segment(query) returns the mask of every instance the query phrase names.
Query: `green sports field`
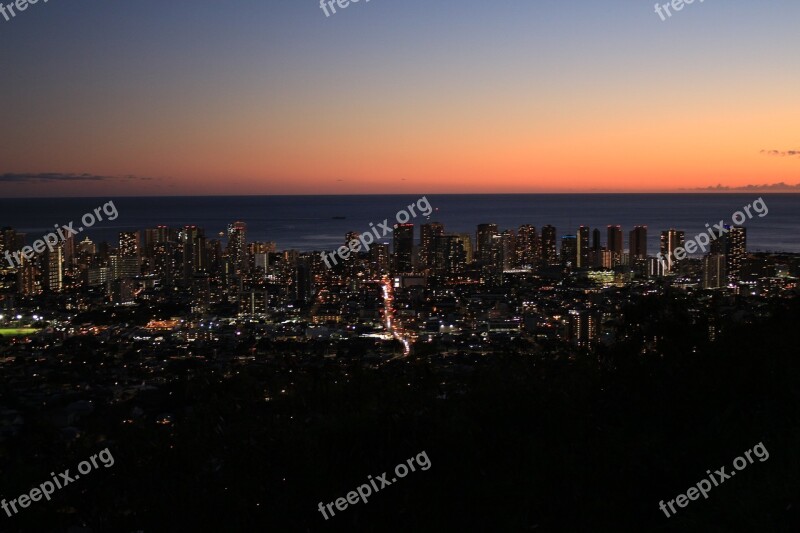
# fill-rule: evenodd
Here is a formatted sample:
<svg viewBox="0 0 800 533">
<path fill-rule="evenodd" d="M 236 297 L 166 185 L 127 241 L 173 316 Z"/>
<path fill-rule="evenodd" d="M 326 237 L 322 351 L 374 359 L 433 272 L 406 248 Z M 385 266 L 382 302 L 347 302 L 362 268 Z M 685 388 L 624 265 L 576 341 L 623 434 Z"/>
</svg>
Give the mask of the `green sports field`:
<svg viewBox="0 0 800 533">
<path fill-rule="evenodd" d="M 39 331 L 38 329 L 34 328 L 0 328 L 0 335 L 7 337 L 23 336 L 33 334 Z"/>
</svg>

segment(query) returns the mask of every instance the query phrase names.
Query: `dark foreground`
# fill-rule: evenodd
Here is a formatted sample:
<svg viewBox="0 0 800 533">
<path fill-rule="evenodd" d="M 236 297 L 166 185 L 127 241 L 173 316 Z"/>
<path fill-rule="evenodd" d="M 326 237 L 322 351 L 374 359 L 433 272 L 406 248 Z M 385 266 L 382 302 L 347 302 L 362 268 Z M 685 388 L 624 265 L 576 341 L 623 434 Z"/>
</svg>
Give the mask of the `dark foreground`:
<svg viewBox="0 0 800 533">
<path fill-rule="evenodd" d="M 643 320 L 642 336 L 592 354 L 575 353 L 571 358 L 544 353 L 441 359 L 420 349 L 412 360 L 392 362 L 376 369 L 349 355 L 304 366 L 283 353 L 262 364 L 233 364 L 223 380 L 217 371 L 187 363 L 174 367 L 175 374 L 187 376 L 152 394 L 100 404 L 76 439 L 68 441 L 30 412 L 23 433 L 0 444 L 0 496 L 10 500 L 108 447 L 116 461 L 55 493 L 52 502 L 38 501 L 11 518 L 0 513 L 0 531 L 312 531 L 796 531 L 800 509 L 800 366 L 797 331 L 800 308 L 796 301 L 778 304 L 774 316 L 762 323 L 730 328 L 711 344 L 700 325 L 692 325 L 679 309 L 657 311 L 643 304 L 628 310 L 627 320 Z M 760 443 L 769 451 L 769 460 L 756 462 L 668 519 L 659 508 L 659 501 L 673 499 L 712 472 Z M 316 506 L 333 501 L 425 450 L 431 469 L 413 473 L 326 521 Z M 673 332 L 658 356 L 640 354 L 649 329 Z M 167 412 L 166 424 L 142 413 Z"/>
</svg>

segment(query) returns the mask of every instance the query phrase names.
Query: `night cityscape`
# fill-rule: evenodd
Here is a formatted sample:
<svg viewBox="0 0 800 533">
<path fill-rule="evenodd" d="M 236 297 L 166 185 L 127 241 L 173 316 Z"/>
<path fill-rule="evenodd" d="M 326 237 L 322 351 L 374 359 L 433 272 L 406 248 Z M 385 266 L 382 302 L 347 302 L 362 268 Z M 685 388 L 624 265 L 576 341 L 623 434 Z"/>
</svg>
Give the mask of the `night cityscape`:
<svg viewBox="0 0 800 533">
<path fill-rule="evenodd" d="M 0 297 L 0 359 L 3 373 L 2 446 L 8 454 L 35 445 L 68 456 L 92 442 L 111 442 L 132 461 L 136 483 L 156 485 L 135 494 L 118 475 L 91 488 L 93 501 L 106 501 L 96 516 L 80 514 L 103 529 L 138 524 L 151 526 L 163 510 L 150 496 L 172 505 L 199 505 L 206 498 L 225 498 L 218 483 L 227 478 L 233 484 L 250 470 L 238 461 L 253 460 L 265 472 L 266 492 L 232 492 L 226 504 L 242 510 L 241 525 L 255 523 L 268 498 L 284 499 L 301 489 L 291 482 L 282 488 L 277 477 L 298 475 L 285 461 L 293 437 L 314 450 L 316 461 L 329 454 L 313 448 L 338 435 L 327 423 L 351 424 L 363 417 L 359 432 L 386 425 L 388 413 L 398 419 L 384 429 L 392 433 L 407 425 L 443 438 L 441 453 L 455 452 L 444 445 L 452 436 L 417 420 L 426 411 L 444 412 L 465 410 L 489 382 L 515 393 L 534 394 L 533 383 L 545 387 L 545 396 L 583 383 L 568 373 L 596 373 L 574 399 L 538 398 L 546 408 L 565 409 L 574 402 L 604 400 L 602 383 L 662 366 L 691 369 L 721 355 L 742 333 L 762 331 L 796 319 L 800 253 L 748 253 L 746 227 L 729 227 L 704 256 L 663 262 L 686 242 L 684 230 L 661 230 L 659 252 L 647 249 L 647 226 L 580 228 L 564 236 L 550 225 L 503 229 L 494 224 L 478 224 L 475 234 L 451 234 L 438 222 L 394 224 L 392 238 L 328 269 L 320 253 L 276 249 L 275 243 L 248 240 L 248 223 L 235 220 L 223 235 L 211 235 L 199 226 L 158 226 L 120 233 L 117 243 L 70 237 L 14 269 L 4 264 Z M 186 502 L 156 480 L 167 475 L 185 475 L 179 460 L 189 446 L 199 465 L 191 476 L 216 485 Z M 4 227 L 0 251 L 25 249 L 27 235 Z M 38 527 L 55 528 L 64 508 L 20 518 Z M 12 461 L 11 479 L 23 484 L 31 466 Z M 302 527 L 287 516 L 268 516 L 263 523 Z M 599 412 L 599 430 L 625 412 Z M 383 444 L 379 456 L 404 447 L 402 441 Z M 298 436 L 308 430 L 322 440 L 315 445 Z M 502 403 L 496 414 L 501 417 L 520 407 Z M 565 420 L 537 422 L 574 430 Z M 342 237 L 346 246 L 360 237 L 353 231 Z M 281 454 L 281 466 L 271 463 L 271 453 Z M 185 492 L 183 477 L 171 481 Z M 269 446 L 251 435 L 269 436 Z M 785 348 L 795 355 L 793 336 Z M 303 501 L 282 502 L 290 509 Z"/>
<path fill-rule="evenodd" d="M 796 532 L 800 527 L 800 136 L 800 70 L 791 67 L 799 42 L 800 3 L 774 0 L 545 1 L 307 0 L 163 2 L 0 0 L 0 533 L 346 532 L 351 533 L 709 533 Z"/>
</svg>

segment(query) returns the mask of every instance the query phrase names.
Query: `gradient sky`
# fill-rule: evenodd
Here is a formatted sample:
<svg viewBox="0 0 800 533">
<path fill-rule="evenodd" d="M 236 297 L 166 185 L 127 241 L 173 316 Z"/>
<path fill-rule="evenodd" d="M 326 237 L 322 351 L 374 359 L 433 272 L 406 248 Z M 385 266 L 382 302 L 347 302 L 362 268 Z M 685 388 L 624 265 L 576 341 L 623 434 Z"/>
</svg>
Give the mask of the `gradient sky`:
<svg viewBox="0 0 800 533">
<path fill-rule="evenodd" d="M 654 12 L 654 0 L 459 0 L 362 0 L 326 19 L 317 0 L 53 0 L 40 2 L 7 22 L 0 17 L 0 186 L 3 197 L 216 194 L 295 194 L 672 191 L 685 188 L 773 183 L 800 184 L 800 3 L 796 0 L 707 0 L 689 5 L 664 23 Z"/>
</svg>

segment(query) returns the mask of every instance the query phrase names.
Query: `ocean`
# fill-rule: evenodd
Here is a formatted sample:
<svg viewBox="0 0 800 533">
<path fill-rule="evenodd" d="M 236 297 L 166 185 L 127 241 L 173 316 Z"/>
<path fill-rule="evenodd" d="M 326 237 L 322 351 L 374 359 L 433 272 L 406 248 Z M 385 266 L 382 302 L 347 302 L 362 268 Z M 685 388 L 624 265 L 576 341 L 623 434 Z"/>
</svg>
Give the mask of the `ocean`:
<svg viewBox="0 0 800 533">
<path fill-rule="evenodd" d="M 119 232 L 163 225 L 176 227 L 192 224 L 205 228 L 207 238 L 214 238 L 232 222 L 239 220 L 247 223 L 247 241 L 275 241 L 280 250 L 331 250 L 343 244 L 347 231 L 364 232 L 386 219 L 392 224 L 397 213 L 420 199 L 422 195 L 347 196 L 263 196 L 0 199 L 0 227 L 10 226 L 28 234 L 28 245 L 54 227 L 74 221 L 77 229 L 82 215 L 112 200 L 119 213 L 117 220 L 99 222 L 82 234 L 97 242 L 106 241 L 116 243 Z M 648 254 L 658 251 L 660 231 L 671 228 L 685 230 L 687 240 L 721 220 L 730 225 L 733 213 L 762 197 L 769 209 L 765 217 L 755 215 L 744 223 L 748 232 L 748 250 L 800 252 L 800 194 L 736 194 L 542 194 L 492 195 L 425 195 L 434 211 L 427 219 L 419 216 L 410 220 L 418 225 L 430 221 L 443 222 L 446 232 L 475 234 L 477 224 L 496 223 L 500 230 L 517 228 L 523 224 L 532 224 L 539 230 L 549 223 L 557 228 L 558 236 L 575 233 L 579 225 L 600 227 L 605 245 L 607 225 L 622 225 L 626 249 L 628 245 L 628 232 L 636 225 L 648 225 Z"/>
</svg>

